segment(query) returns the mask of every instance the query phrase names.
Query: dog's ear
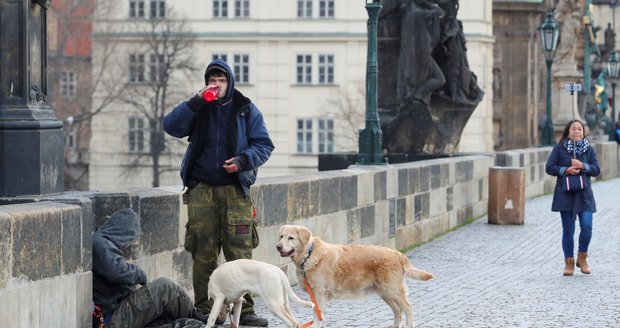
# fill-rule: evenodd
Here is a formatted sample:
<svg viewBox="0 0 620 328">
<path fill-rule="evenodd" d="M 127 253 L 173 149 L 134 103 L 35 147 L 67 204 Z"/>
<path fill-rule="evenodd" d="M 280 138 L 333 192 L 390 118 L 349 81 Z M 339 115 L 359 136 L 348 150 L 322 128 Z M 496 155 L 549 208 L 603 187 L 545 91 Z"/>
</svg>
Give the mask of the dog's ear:
<svg viewBox="0 0 620 328">
<path fill-rule="evenodd" d="M 305 227 L 301 226 L 299 226 L 298 229 L 298 235 L 301 243 L 304 245 L 308 244 L 312 235 L 311 231 Z"/>
</svg>

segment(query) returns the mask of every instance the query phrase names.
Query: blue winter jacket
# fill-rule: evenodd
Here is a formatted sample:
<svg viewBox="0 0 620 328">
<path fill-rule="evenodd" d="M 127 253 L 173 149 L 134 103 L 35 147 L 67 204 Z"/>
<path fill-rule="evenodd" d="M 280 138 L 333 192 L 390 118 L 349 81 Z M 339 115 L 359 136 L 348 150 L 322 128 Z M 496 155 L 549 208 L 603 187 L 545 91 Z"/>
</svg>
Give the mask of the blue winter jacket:
<svg viewBox="0 0 620 328">
<path fill-rule="evenodd" d="M 591 187 L 589 187 L 582 191 L 574 192 L 567 192 L 562 189 L 561 178 L 564 174 L 567 168 L 571 166 L 571 160 L 573 157 L 573 153 L 568 151 L 561 143 L 555 145 L 546 163 L 546 173 L 550 175 L 557 176 L 552 203 L 552 211 L 560 212 L 563 211 L 571 211 L 574 213 L 580 213 L 584 211 L 596 212 L 596 206 L 594 196 Z M 584 171 L 588 186 L 592 186 L 591 185 L 590 177 L 595 177 L 600 174 L 600 170 L 595 151 L 591 145 L 584 153 L 575 157 L 584 164 L 585 169 Z"/>
<path fill-rule="evenodd" d="M 184 156 L 180 173 L 184 186 L 190 186 L 190 179 L 197 179 L 210 184 L 217 185 L 237 183 L 247 198 L 251 185 L 255 184 L 258 167 L 268 160 L 274 148 L 267 129 L 261 112 L 251 101 L 235 88 L 233 72 L 225 61 L 216 60 L 209 64 L 205 73 L 205 84 L 207 77 L 207 72 L 215 67 L 228 73 L 228 88 L 226 96 L 220 100 L 207 103 L 198 96 L 178 104 L 163 120 L 164 130 L 169 134 L 178 138 L 188 137 L 189 145 Z M 233 157 L 242 157 L 242 166 L 239 172 L 232 174 L 226 173 L 222 166 L 224 161 Z M 199 106 L 198 111 L 192 109 Z M 188 106 L 193 100 L 194 104 Z"/>
</svg>

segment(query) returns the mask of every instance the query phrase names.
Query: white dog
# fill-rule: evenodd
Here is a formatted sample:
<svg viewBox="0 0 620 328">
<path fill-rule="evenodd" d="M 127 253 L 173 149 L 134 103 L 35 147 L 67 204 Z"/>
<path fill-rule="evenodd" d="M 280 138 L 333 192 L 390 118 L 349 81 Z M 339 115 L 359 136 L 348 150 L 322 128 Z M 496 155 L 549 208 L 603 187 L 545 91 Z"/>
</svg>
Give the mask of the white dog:
<svg viewBox="0 0 620 328">
<path fill-rule="evenodd" d="M 394 314 L 394 321 L 390 328 L 399 328 L 403 312 L 406 317 L 406 328 L 414 328 L 414 322 L 412 308 L 407 296 L 407 287 L 404 281 L 406 277 L 418 280 L 429 280 L 433 278 L 432 274 L 414 267 L 405 255 L 396 250 L 384 247 L 368 245 L 341 245 L 328 243 L 313 235 L 311 231 L 304 226 L 285 225 L 280 228 L 280 239 L 276 247 L 282 257 L 290 257 L 297 270 L 297 277 L 299 282 L 307 281 L 312 288 L 319 310 L 323 310 L 327 303 L 332 299 L 359 298 L 374 293 L 378 294 L 390 307 Z M 320 327 L 321 323 L 316 313 L 313 327 Z"/>
<path fill-rule="evenodd" d="M 220 313 L 223 305 L 234 303 L 233 312 L 234 316 L 231 320 L 234 325 L 238 327 L 243 297 L 248 292 L 260 295 L 271 312 L 284 321 L 288 327 L 295 328 L 300 326 L 292 314 L 289 305 L 287 295 L 295 301 L 305 307 L 314 308 L 313 304 L 299 298 L 292 290 L 286 274 L 276 266 L 264 262 L 248 259 L 240 259 L 222 264 L 212 273 L 208 286 L 208 298 L 214 300 L 211 314 Z M 213 327 L 218 316 L 210 315 L 206 328 Z"/>
</svg>

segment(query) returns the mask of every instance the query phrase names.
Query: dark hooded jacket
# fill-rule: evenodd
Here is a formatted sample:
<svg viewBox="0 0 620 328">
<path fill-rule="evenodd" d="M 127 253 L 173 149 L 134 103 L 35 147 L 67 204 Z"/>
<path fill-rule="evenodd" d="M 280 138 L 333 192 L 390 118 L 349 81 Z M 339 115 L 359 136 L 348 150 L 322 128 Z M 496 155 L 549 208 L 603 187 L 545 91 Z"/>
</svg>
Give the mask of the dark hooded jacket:
<svg viewBox="0 0 620 328">
<path fill-rule="evenodd" d="M 228 77 L 228 89 L 224 98 L 213 102 L 207 102 L 197 95 L 190 99 L 179 104 L 168 114 L 163 119 L 164 130 L 169 134 L 178 138 L 188 137 L 189 145 L 184 156 L 180 173 L 184 186 L 189 186 L 192 179 L 212 185 L 222 185 L 237 184 L 248 197 L 250 186 L 255 183 L 258 167 L 264 164 L 269 158 L 274 148 L 264 121 L 262 114 L 252 102 L 235 88 L 234 74 L 227 63 L 221 60 L 216 60 L 209 64 L 205 72 L 205 84 L 207 84 L 208 73 L 214 68 L 225 72 Z M 241 157 L 241 165 L 239 173 L 229 174 L 223 169 L 224 161 L 233 157 Z"/>
<path fill-rule="evenodd" d="M 92 243 L 93 298 L 94 303 L 102 308 L 104 314 L 110 314 L 120 307 L 120 302 L 129 295 L 131 291 L 135 290 L 137 284 L 146 284 L 147 278 L 146 273 L 135 264 L 127 263 L 123 255 L 122 248 L 137 240 L 139 233 L 139 222 L 137 214 L 132 209 L 126 208 L 114 212 L 102 226 L 93 234 Z"/>
</svg>

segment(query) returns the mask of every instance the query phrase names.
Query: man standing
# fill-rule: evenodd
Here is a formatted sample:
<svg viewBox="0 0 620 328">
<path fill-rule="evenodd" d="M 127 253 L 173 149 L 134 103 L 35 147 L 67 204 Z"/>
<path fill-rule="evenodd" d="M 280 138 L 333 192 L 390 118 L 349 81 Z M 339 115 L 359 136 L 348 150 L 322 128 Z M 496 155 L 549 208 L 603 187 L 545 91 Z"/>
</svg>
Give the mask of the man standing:
<svg viewBox="0 0 620 328">
<path fill-rule="evenodd" d="M 188 222 L 186 226 L 185 249 L 191 253 L 193 258 L 193 284 L 197 309 L 206 316 L 210 313 L 213 302 L 208 300 L 208 284 L 210 276 L 217 267 L 218 257 L 221 249 L 227 261 L 252 258 L 252 249 L 257 247 L 259 242 L 256 227 L 254 206 L 250 197 L 250 188 L 256 180 L 257 169 L 268 160 L 274 148 L 260 111 L 248 98 L 235 89 L 233 72 L 227 63 L 221 60 L 216 60 L 208 65 L 205 74 L 205 86 L 194 96 L 176 106 L 163 120 L 164 129 L 169 134 L 178 138 L 188 137 L 189 144 L 182 163 L 181 176 L 184 186 L 189 188 L 184 195 L 184 201 L 188 206 Z M 240 319 L 242 325 L 265 327 L 269 322 L 255 314 L 251 297 L 246 294 Z"/>
<path fill-rule="evenodd" d="M 141 328 L 147 326 L 164 328 L 199 328 L 205 325 L 201 322 L 190 318 L 196 314 L 190 298 L 182 288 L 168 278 L 159 278 L 147 283 L 147 274 L 135 264 L 126 262 L 122 252 L 139 237 L 139 222 L 137 214 L 128 207 L 114 212 L 102 226 L 93 234 L 92 245 L 93 301 L 96 307 L 93 316 L 93 327 L 106 327 Z"/>
</svg>

